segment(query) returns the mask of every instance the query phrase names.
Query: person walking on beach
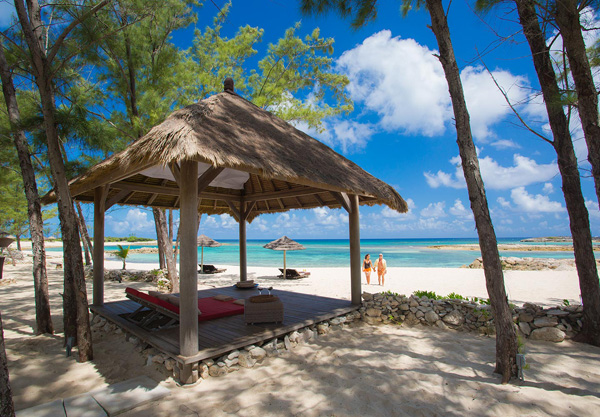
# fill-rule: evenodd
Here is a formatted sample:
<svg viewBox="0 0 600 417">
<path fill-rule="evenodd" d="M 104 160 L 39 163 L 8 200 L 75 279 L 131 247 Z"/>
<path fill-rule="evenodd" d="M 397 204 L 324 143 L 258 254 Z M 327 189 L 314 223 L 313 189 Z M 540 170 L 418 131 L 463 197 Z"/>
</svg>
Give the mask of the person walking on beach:
<svg viewBox="0 0 600 417">
<path fill-rule="evenodd" d="M 384 285 L 385 274 L 387 273 L 387 267 L 386 260 L 384 259 L 382 254 L 380 252 L 378 260 L 376 262 L 375 266 L 377 270 L 378 278 L 378 284 L 382 286 Z"/>
<path fill-rule="evenodd" d="M 370 280 L 371 272 L 373 268 L 372 262 L 370 258 L 370 254 L 366 254 L 363 263 L 362 269 L 365 273 L 367 284 L 368 285 L 370 285 Z"/>
</svg>

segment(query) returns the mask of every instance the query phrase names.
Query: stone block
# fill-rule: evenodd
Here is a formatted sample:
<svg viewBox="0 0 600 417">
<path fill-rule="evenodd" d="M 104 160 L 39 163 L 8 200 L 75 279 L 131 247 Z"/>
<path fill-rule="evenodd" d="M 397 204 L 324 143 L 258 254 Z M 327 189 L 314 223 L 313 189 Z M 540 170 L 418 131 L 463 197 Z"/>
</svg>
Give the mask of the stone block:
<svg viewBox="0 0 600 417">
<path fill-rule="evenodd" d="M 540 328 L 545 327 L 553 327 L 557 325 L 558 321 L 557 317 L 553 316 L 551 317 L 547 316 L 543 316 L 543 317 L 536 318 L 533 322 L 534 327 Z"/>
<path fill-rule="evenodd" d="M 559 343 L 557 342 L 562 342 L 565 338 L 565 333 L 561 330 L 557 328 L 553 327 L 542 327 L 532 331 L 530 338 L 534 340 L 540 340 L 554 342 Z"/>
</svg>

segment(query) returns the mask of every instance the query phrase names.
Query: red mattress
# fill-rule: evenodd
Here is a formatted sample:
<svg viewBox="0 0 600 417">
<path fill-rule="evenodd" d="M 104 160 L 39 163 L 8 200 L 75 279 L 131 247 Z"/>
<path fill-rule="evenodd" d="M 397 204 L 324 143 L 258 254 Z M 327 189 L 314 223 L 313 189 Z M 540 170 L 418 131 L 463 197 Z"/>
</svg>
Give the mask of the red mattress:
<svg viewBox="0 0 600 417">
<path fill-rule="evenodd" d="M 197 317 L 199 322 L 213 319 L 241 314 L 244 312 L 244 305 L 233 304 L 234 300 L 226 301 L 220 301 L 210 297 L 198 298 L 198 308 L 203 313 Z M 159 298 L 152 296 L 147 293 L 139 291 L 130 287 L 126 287 L 126 293 L 127 293 L 140 298 L 169 310 L 179 315 L 179 307 Z"/>
</svg>

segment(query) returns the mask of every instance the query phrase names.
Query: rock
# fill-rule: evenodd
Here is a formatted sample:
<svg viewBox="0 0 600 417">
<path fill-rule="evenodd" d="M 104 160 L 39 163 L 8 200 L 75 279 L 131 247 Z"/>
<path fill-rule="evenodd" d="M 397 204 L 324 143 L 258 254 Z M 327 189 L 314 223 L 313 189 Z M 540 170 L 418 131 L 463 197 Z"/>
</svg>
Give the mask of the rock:
<svg viewBox="0 0 600 417">
<path fill-rule="evenodd" d="M 425 314 L 420 310 L 418 310 L 415 314 L 416 318 L 420 318 L 425 316 Z"/>
<path fill-rule="evenodd" d="M 444 330 L 448 329 L 448 326 L 441 320 L 439 320 L 435 323 L 437 327 Z"/>
<path fill-rule="evenodd" d="M 227 355 L 227 359 L 231 359 L 230 360 L 238 357 L 240 352 L 238 350 L 234 350 Z"/>
<path fill-rule="evenodd" d="M 418 318 L 416 317 L 414 313 L 411 312 L 407 314 L 405 319 L 405 323 L 410 326 L 418 324 L 419 322 Z"/>
<path fill-rule="evenodd" d="M 568 316 L 570 312 L 558 309 L 551 309 L 547 311 L 546 310 L 546 314 L 550 316 L 559 316 L 557 317 L 564 316 Z"/>
<path fill-rule="evenodd" d="M 163 355 L 159 354 L 152 357 L 152 362 L 157 364 L 161 364 L 165 362 L 165 359 Z"/>
<path fill-rule="evenodd" d="M 408 311 L 410 307 L 408 303 L 402 303 L 404 304 L 400 304 L 400 309 L 403 311 Z"/>
<path fill-rule="evenodd" d="M 381 316 L 382 312 L 380 309 L 373 308 L 369 308 L 366 312 L 367 316 L 373 317 L 377 317 Z"/>
<path fill-rule="evenodd" d="M 170 358 L 168 359 L 166 359 L 164 363 L 165 367 L 168 371 L 172 371 L 173 369 L 176 365 L 176 361 Z"/>
<path fill-rule="evenodd" d="M 289 334 L 289 341 L 295 343 L 299 342 L 298 341 L 299 336 L 300 336 L 298 332 L 297 331 L 293 331 L 293 332 Z"/>
<path fill-rule="evenodd" d="M 534 318 L 534 316 L 528 313 L 524 312 L 523 312 L 519 314 L 519 322 L 523 322 L 528 323 L 532 322 Z"/>
<path fill-rule="evenodd" d="M 432 310 L 430 310 L 426 312 L 424 316 L 426 321 L 431 324 L 433 324 L 437 322 L 439 320 L 439 316 Z"/>
<path fill-rule="evenodd" d="M 307 342 L 313 339 L 314 337 L 315 332 L 314 331 L 310 329 L 306 329 L 304 333 L 304 338 L 305 342 Z"/>
<path fill-rule="evenodd" d="M 319 323 L 317 326 L 317 330 L 318 334 L 327 334 L 329 330 L 329 326 L 328 323 Z"/>
<path fill-rule="evenodd" d="M 205 364 L 209 367 L 213 365 L 215 363 L 213 359 L 207 359 L 202 362 Z"/>
<path fill-rule="evenodd" d="M 201 378 L 204 379 L 208 378 L 210 375 L 208 372 L 208 366 L 203 362 L 199 364 L 198 365 L 198 376 L 199 374 Z"/>
<path fill-rule="evenodd" d="M 257 348 L 253 349 L 249 352 L 251 357 L 256 360 L 259 361 L 263 360 L 266 356 L 267 355 L 266 351 L 263 348 L 259 347 L 255 347 Z"/>
<path fill-rule="evenodd" d="M 411 298 L 409 302 L 409 306 L 411 307 L 415 307 L 415 308 L 419 306 L 419 304 L 417 300 L 413 298 Z"/>
<path fill-rule="evenodd" d="M 558 321 L 557 317 L 553 316 L 549 317 L 548 316 L 544 316 L 542 317 L 536 318 L 533 323 L 534 327 L 540 328 L 543 327 L 553 327 L 557 325 Z"/>
<path fill-rule="evenodd" d="M 519 322 L 518 326 L 522 333 L 528 336 L 531 334 L 531 329 L 530 325 L 526 322 Z"/>
<path fill-rule="evenodd" d="M 542 327 L 532 331 L 530 338 L 534 340 L 540 340 L 554 342 L 562 342 L 565 338 L 565 333 L 561 330 L 557 328 L 553 327 Z"/>
<path fill-rule="evenodd" d="M 256 359 L 252 358 L 251 353 L 249 352 L 241 352 L 238 358 L 239 364 L 239 365 L 245 368 L 251 368 L 257 363 Z"/>
<path fill-rule="evenodd" d="M 288 335 L 287 334 L 284 338 L 284 345 L 286 350 L 290 350 L 292 347 L 290 339 Z"/>
<path fill-rule="evenodd" d="M 215 377 L 223 376 L 223 375 L 227 374 L 227 368 L 224 366 L 220 366 L 217 364 L 218 365 L 214 365 L 210 366 L 208 372 L 210 376 Z"/>
<path fill-rule="evenodd" d="M 367 301 L 371 301 L 373 299 L 373 295 L 369 293 L 363 292 L 362 295 L 363 300 Z"/>
<path fill-rule="evenodd" d="M 453 310 L 444 316 L 442 320 L 446 323 L 452 325 L 457 326 L 461 325 L 465 322 L 465 318 L 463 314 L 459 311 L 457 310 Z"/>
<path fill-rule="evenodd" d="M 382 320 L 381 317 L 376 317 L 378 318 L 367 316 L 365 316 L 364 321 L 368 324 L 374 325 L 375 324 L 380 324 L 378 323 Z"/>
<path fill-rule="evenodd" d="M 342 325 L 346 321 L 345 317 L 335 317 L 329 321 L 331 325 Z M 367 314 L 369 314 L 369 310 L 371 309 L 367 309 Z M 379 310 L 380 312 L 382 311 L 380 310 Z"/>
<path fill-rule="evenodd" d="M 225 358 L 223 362 L 224 362 L 227 367 L 231 367 L 238 364 L 239 362 L 239 361 L 238 357 L 236 357 L 232 359 Z"/>
</svg>

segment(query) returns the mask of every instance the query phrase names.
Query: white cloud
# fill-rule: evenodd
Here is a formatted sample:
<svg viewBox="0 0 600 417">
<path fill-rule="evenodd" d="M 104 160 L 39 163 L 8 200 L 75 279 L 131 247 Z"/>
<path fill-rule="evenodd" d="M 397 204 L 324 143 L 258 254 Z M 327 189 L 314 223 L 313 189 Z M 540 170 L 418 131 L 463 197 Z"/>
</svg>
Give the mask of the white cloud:
<svg viewBox="0 0 600 417">
<path fill-rule="evenodd" d="M 387 130 L 402 130 L 408 133 L 430 136 L 439 135 L 445 131 L 445 122 L 451 118 L 451 112 L 447 85 L 441 65 L 433 54 L 437 52 L 419 44 L 413 39 L 392 38 L 390 30 L 383 30 L 369 37 L 356 47 L 343 53 L 338 62 L 339 70 L 349 76 L 350 82 L 348 89 L 353 99 L 363 103 L 370 110 L 380 114 L 383 128 Z"/>
<path fill-rule="evenodd" d="M 265 232 L 269 229 L 267 221 L 260 217 L 253 219 L 252 223 L 250 223 L 249 228 L 256 229 L 257 229 L 261 232 Z"/>
<path fill-rule="evenodd" d="M 497 200 L 501 207 L 506 209 L 510 209 L 511 207 L 510 203 L 507 200 L 502 197 L 498 197 Z"/>
<path fill-rule="evenodd" d="M 450 214 L 451 214 L 457 217 L 470 220 L 473 219 L 473 215 L 471 210 L 465 208 L 465 207 L 460 199 L 456 199 L 454 204 L 449 210 Z"/>
<path fill-rule="evenodd" d="M 227 229 L 232 229 L 239 226 L 237 222 L 233 217 L 228 214 L 220 214 L 219 217 L 221 221 L 220 227 Z"/>
<path fill-rule="evenodd" d="M 366 108 L 378 114 L 381 118 L 381 126 L 388 131 L 400 130 L 406 133 L 433 136 L 443 134 L 447 124 L 454 118 L 447 84 L 441 64 L 435 56 L 438 52 L 419 44 L 413 39 L 403 39 L 399 37 L 392 37 L 391 31 L 384 30 L 372 35 L 356 47 L 343 53 L 338 60 L 338 69 L 350 78 L 348 90 L 355 101 L 363 103 Z M 468 66 L 460 73 L 470 114 L 473 133 L 476 138 L 483 139 L 493 136 L 489 128 L 511 112 L 504 98 L 484 68 Z M 492 72 L 494 77 L 507 93 L 511 101 L 521 102 L 528 94 L 522 87 L 527 85 L 526 78 L 512 75 L 509 71 L 499 69 Z"/>
<path fill-rule="evenodd" d="M 545 183 L 543 188 L 543 192 L 546 194 L 550 194 L 554 192 L 554 187 L 552 183 Z"/>
<path fill-rule="evenodd" d="M 114 231 L 123 234 L 146 231 L 155 231 L 155 226 L 154 219 L 148 219 L 148 212 L 135 207 L 134 209 L 129 209 L 123 220 L 119 221 L 115 221 L 113 217 L 109 215 L 106 216 L 107 225 Z"/>
<path fill-rule="evenodd" d="M 503 95 L 498 89 L 489 73 L 482 67 L 466 67 L 461 73 L 461 78 L 471 121 L 471 127 L 473 136 L 478 139 L 484 139 L 495 136 L 488 129 L 493 125 L 512 112 Z M 527 86 L 526 78 L 512 75 L 509 71 L 495 69 L 492 73 L 497 82 L 507 95 L 511 103 L 518 103 L 527 97 L 527 92 L 523 87 Z"/>
<path fill-rule="evenodd" d="M 592 200 L 587 200 L 586 199 L 585 204 L 588 210 L 589 216 L 589 217 L 594 219 L 596 220 L 600 220 L 600 215 L 599 206 L 597 202 Z"/>
<path fill-rule="evenodd" d="M 490 145 L 494 147 L 499 150 L 512 149 L 517 149 L 521 148 L 521 146 L 513 141 L 511 140 L 505 139 L 501 139 L 503 140 L 498 140 L 491 143 Z"/>
<path fill-rule="evenodd" d="M 438 202 L 436 203 L 431 203 L 425 208 L 420 211 L 420 215 L 425 218 L 436 218 L 443 217 L 447 216 L 445 210 L 445 202 Z"/>
<path fill-rule="evenodd" d="M 564 211 L 563 207 L 560 202 L 551 201 L 548 196 L 542 195 L 540 194 L 532 195 L 527 192 L 524 187 L 519 187 L 511 190 L 511 197 L 517 208 L 525 212 L 534 214 L 539 213 L 556 213 Z"/>
<path fill-rule="evenodd" d="M 408 208 L 408 212 L 404 213 L 400 213 L 394 210 L 393 210 L 386 206 L 383 207 L 380 214 L 383 218 L 392 219 L 402 221 L 413 220 L 416 218 L 414 214 L 414 210 L 416 209 L 416 205 L 412 199 L 408 198 L 406 201 Z"/>
<path fill-rule="evenodd" d="M 480 168 L 486 189 L 507 189 L 547 181 L 556 175 L 558 171 L 557 165 L 553 163 L 547 164 L 538 164 L 535 160 L 515 153 L 514 158 L 514 166 L 503 167 L 490 157 L 484 157 L 479 159 Z M 443 186 L 454 188 L 466 188 L 462 167 L 458 166 L 453 174 L 439 170 L 435 175 L 429 172 L 425 172 L 424 175 L 429 186 L 436 188 Z"/>
<path fill-rule="evenodd" d="M 312 223 L 313 226 L 320 226 L 329 228 L 338 227 L 344 224 L 348 224 L 348 216 L 346 212 L 341 210 L 334 210 L 324 207 L 313 208 L 312 210 L 314 214 L 314 220 Z"/>
</svg>

